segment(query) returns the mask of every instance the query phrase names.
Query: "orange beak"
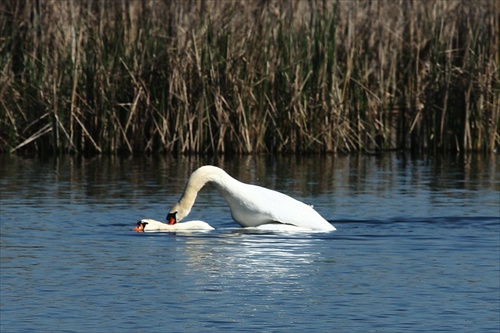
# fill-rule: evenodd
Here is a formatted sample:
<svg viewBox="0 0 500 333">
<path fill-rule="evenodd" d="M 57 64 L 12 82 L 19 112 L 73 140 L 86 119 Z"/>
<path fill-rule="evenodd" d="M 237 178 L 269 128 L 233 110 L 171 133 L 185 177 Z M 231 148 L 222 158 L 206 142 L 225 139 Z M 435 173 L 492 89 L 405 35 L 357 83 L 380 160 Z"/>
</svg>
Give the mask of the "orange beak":
<svg viewBox="0 0 500 333">
<path fill-rule="evenodd" d="M 172 225 L 176 223 L 176 220 L 174 216 L 169 216 L 167 222 L 169 225 Z"/>
<path fill-rule="evenodd" d="M 132 229 L 132 230 L 138 232 L 144 232 L 144 226 L 141 224 L 139 224 Z"/>
</svg>

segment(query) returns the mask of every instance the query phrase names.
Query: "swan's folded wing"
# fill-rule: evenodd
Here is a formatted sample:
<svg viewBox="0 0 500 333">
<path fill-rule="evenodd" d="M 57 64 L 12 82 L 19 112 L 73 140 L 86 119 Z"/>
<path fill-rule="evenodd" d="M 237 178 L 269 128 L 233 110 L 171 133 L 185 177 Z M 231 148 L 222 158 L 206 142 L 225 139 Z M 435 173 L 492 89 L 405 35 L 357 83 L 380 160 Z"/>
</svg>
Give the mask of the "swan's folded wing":
<svg viewBox="0 0 500 333">
<path fill-rule="evenodd" d="M 335 228 L 310 206 L 282 193 L 258 186 L 252 185 L 247 185 L 245 191 L 235 194 L 228 195 L 226 199 L 231 207 L 231 211 L 235 220 L 243 226 L 252 227 L 258 226 L 263 224 L 276 222 L 293 225 L 312 230 L 335 230 Z"/>
<path fill-rule="evenodd" d="M 289 203 L 281 209 L 273 211 L 274 219 L 278 222 L 295 225 L 295 226 L 313 230 L 323 230 L 327 231 L 336 229 L 316 211 L 312 207 L 292 198 L 288 197 L 293 201 L 289 201 Z"/>
</svg>

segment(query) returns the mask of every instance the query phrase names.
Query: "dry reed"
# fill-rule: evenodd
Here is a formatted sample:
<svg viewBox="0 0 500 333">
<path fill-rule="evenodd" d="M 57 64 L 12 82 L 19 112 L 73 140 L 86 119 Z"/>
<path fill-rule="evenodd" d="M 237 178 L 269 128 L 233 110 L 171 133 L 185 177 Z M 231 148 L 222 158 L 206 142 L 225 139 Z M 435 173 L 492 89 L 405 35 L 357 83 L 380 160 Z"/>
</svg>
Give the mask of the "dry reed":
<svg viewBox="0 0 500 333">
<path fill-rule="evenodd" d="M 155 1 L 85 1 L 28 0 L 24 1 L 5 1 L 0 4 L 0 151 L 24 151 L 94 153 L 127 152 L 222 153 L 380 151 L 397 149 L 418 152 L 467 151 L 493 151 L 500 143 L 499 21 L 500 5 L 495 1 L 254 1 Z"/>
</svg>

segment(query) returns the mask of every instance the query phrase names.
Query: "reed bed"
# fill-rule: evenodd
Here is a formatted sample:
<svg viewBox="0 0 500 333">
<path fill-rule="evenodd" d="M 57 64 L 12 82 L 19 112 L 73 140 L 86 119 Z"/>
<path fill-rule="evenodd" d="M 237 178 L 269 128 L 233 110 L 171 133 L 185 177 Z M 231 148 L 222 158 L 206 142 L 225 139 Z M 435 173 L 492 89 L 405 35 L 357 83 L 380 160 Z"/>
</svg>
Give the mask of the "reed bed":
<svg viewBox="0 0 500 333">
<path fill-rule="evenodd" d="M 6 152 L 136 153 L 140 152 L 191 153 L 327 153 L 360 151 L 409 150 L 414 152 L 493 151 L 500 143 L 499 21 L 500 6 L 498 1 L 402 1 L 214 1 L 202 0 L 180 1 L 134 0 L 97 1 L 24 0 L 0 2 L 0 150 Z"/>
</svg>

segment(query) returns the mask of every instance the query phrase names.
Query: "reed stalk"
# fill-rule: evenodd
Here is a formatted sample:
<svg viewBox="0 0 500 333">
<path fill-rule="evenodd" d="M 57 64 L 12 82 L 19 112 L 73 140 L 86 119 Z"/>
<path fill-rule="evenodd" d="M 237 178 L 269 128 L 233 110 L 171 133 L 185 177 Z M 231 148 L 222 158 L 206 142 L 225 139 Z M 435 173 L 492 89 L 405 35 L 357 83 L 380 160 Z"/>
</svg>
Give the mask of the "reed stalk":
<svg viewBox="0 0 500 333">
<path fill-rule="evenodd" d="M 0 2 L 0 152 L 73 153 L 89 154 L 110 153 L 233 153 L 242 154 L 283 152 L 310 153 L 399 150 L 436 153 L 452 151 L 494 151 L 500 144 L 499 16 L 500 6 L 497 1 L 334 1 L 322 0 L 300 1 L 167 1 L 145 0 L 90 1 L 27 0 Z"/>
</svg>

